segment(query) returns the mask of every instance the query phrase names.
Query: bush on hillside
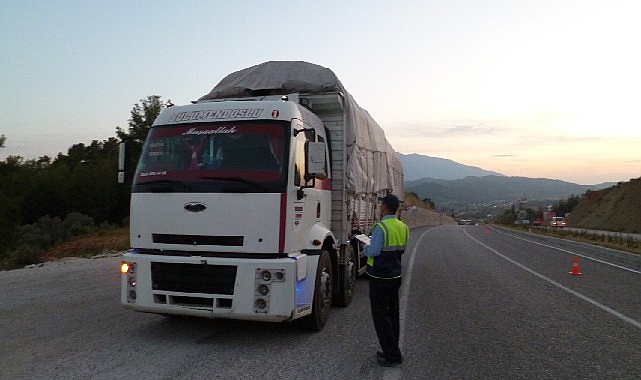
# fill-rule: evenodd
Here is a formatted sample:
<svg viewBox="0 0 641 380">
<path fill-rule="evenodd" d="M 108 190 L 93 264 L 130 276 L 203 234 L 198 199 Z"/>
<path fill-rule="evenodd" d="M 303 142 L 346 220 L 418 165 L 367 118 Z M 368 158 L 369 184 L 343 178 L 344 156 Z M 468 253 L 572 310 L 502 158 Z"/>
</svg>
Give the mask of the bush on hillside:
<svg viewBox="0 0 641 380">
<path fill-rule="evenodd" d="M 96 231 L 95 224 L 93 218 L 79 213 L 74 212 L 69 214 L 62 220 L 58 217 L 53 218 L 48 215 L 39 218 L 36 223 L 24 225 L 19 227 L 16 248 L 9 251 L 4 260 L 3 267 L 8 268 L 15 268 L 40 262 L 43 255 L 46 250 L 57 244 L 67 241 L 72 238 Z"/>
</svg>

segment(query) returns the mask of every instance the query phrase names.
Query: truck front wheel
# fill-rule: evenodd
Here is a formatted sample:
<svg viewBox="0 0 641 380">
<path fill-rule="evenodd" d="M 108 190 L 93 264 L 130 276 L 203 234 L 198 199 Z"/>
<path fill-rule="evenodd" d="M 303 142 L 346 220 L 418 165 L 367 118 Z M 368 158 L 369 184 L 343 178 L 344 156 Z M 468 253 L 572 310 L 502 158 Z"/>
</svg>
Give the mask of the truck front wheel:
<svg viewBox="0 0 641 380">
<path fill-rule="evenodd" d="M 305 327 L 310 329 L 318 331 L 322 330 L 328 319 L 331 310 L 332 300 L 333 279 L 332 264 L 330 256 L 328 252 L 323 250 L 320 253 L 315 282 L 315 287 L 312 306 L 312 313 L 301 320 Z"/>
</svg>

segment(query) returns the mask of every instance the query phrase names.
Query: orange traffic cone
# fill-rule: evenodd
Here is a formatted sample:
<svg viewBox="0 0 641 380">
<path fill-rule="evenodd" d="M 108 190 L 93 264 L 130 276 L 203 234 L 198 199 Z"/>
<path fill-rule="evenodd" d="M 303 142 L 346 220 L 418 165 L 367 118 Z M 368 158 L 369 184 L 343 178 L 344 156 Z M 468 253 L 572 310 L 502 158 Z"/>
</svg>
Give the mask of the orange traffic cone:
<svg viewBox="0 0 641 380">
<path fill-rule="evenodd" d="M 569 274 L 574 275 L 580 275 L 582 274 L 580 271 L 578 263 L 578 258 L 576 255 L 573 260 L 573 263 L 571 271 L 570 270 Z"/>
</svg>

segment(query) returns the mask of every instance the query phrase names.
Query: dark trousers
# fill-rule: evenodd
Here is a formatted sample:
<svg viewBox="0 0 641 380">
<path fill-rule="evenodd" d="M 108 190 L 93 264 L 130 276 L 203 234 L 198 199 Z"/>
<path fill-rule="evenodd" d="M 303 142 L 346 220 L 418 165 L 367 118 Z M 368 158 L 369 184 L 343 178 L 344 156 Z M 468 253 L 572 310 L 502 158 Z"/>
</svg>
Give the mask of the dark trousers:
<svg viewBox="0 0 641 380">
<path fill-rule="evenodd" d="M 401 278 L 389 279 L 382 279 L 370 278 L 370 284 L 369 293 L 372 316 L 375 328 L 383 354 L 389 360 L 398 360 L 402 358 L 400 350 L 398 345 L 400 332 L 399 313 L 399 289 L 401 285 Z"/>
</svg>

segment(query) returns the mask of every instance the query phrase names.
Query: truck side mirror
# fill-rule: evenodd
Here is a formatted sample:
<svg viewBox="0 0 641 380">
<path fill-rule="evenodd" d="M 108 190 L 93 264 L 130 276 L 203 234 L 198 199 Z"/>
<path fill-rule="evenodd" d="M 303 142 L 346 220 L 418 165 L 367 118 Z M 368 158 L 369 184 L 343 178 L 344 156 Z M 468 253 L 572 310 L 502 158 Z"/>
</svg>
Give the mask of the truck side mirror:
<svg viewBox="0 0 641 380">
<path fill-rule="evenodd" d="M 118 172 L 118 176 L 117 179 L 119 184 L 124 184 L 125 182 L 125 163 L 126 145 L 123 141 L 119 146 Z"/>
<path fill-rule="evenodd" d="M 308 141 L 305 143 L 306 161 L 306 178 L 314 178 L 323 179 L 327 178 L 326 148 L 326 144 L 321 142 L 312 142 Z"/>
</svg>

